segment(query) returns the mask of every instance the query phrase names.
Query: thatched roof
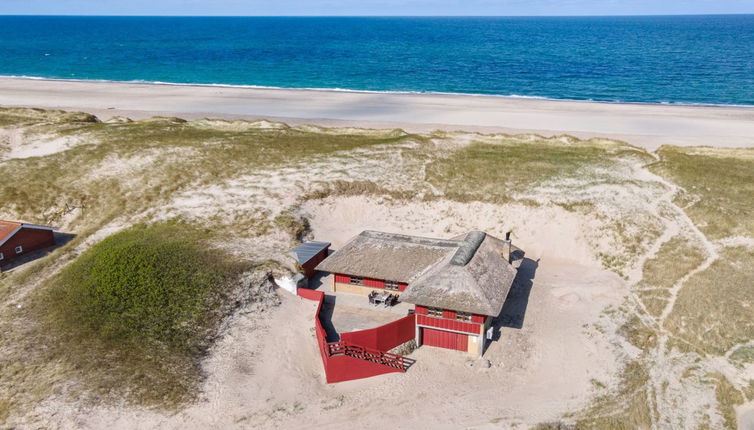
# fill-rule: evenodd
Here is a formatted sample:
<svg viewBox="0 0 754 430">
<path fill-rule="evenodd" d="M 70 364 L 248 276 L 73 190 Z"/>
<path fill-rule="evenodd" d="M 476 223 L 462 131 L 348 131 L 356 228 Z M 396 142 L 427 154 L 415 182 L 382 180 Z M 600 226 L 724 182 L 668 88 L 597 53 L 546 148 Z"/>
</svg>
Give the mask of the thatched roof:
<svg viewBox="0 0 754 430">
<path fill-rule="evenodd" d="M 401 296 L 402 301 L 427 306 L 485 315 L 496 316 L 500 313 L 517 272 L 515 268 L 503 258 L 505 242 L 492 236 L 479 232 L 473 232 L 468 234 L 455 254 L 446 256 L 428 271 L 410 284 L 408 288 Z"/>
<path fill-rule="evenodd" d="M 372 231 L 363 231 L 331 255 L 315 268 L 318 270 L 349 275 L 409 283 L 449 253 L 458 247 L 458 241 L 426 238 Z"/>
<path fill-rule="evenodd" d="M 389 280 L 408 283 L 408 287 L 401 297 L 402 301 L 421 305 L 472 313 L 496 316 L 501 310 L 517 270 L 503 258 L 505 242 L 482 232 L 472 232 L 461 238 L 451 240 L 435 239 L 370 231 L 364 231 L 318 265 L 317 270 L 363 277 Z"/>
</svg>

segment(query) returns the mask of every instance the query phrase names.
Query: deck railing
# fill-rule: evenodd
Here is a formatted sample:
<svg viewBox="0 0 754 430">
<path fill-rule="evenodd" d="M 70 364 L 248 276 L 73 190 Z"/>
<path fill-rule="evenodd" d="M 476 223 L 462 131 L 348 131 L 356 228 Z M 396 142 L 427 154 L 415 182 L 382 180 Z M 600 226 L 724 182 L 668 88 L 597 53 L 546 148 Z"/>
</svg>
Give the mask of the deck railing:
<svg viewBox="0 0 754 430">
<path fill-rule="evenodd" d="M 330 357 L 339 355 L 343 355 L 375 363 L 399 369 L 404 372 L 407 371 L 410 366 L 414 364 L 415 360 L 392 353 L 380 351 L 346 342 L 341 341 L 327 344 L 328 348 L 328 353 Z"/>
</svg>

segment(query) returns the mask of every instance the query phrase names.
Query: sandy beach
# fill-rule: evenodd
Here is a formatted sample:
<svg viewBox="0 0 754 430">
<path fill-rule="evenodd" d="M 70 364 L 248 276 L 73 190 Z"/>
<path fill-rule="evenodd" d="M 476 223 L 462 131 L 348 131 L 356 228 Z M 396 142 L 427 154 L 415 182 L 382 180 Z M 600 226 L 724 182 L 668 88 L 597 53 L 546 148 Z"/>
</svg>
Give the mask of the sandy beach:
<svg viewBox="0 0 754 430">
<path fill-rule="evenodd" d="M 328 126 L 358 126 L 376 128 L 400 127 L 412 132 L 425 132 L 433 129 L 512 133 L 538 133 L 546 136 L 568 134 L 583 138 L 602 136 L 621 140 L 653 150 L 662 145 L 733 147 L 754 147 L 754 107 L 692 106 L 580 102 L 465 95 L 423 94 L 402 94 L 185 85 L 67 81 L 0 78 L 0 106 L 23 106 L 88 111 L 104 119 L 118 115 L 141 118 L 157 115 L 178 116 L 189 119 L 205 117 L 281 120 L 291 124 L 313 123 Z"/>
</svg>

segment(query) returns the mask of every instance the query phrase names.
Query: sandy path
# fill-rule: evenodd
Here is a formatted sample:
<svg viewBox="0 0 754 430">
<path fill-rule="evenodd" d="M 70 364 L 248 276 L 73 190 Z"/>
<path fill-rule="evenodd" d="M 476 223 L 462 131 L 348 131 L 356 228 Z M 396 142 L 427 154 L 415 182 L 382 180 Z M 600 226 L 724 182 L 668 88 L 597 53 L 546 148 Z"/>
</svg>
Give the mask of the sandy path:
<svg viewBox="0 0 754 430">
<path fill-rule="evenodd" d="M 293 124 L 309 122 L 325 125 L 353 125 L 380 128 L 402 127 L 410 131 L 419 132 L 435 129 L 517 133 L 532 132 L 548 135 L 567 133 L 583 138 L 598 136 L 616 138 L 652 149 L 664 144 L 754 147 L 754 107 L 726 107 L 617 104 L 506 98 L 502 97 L 431 94 L 396 94 L 201 86 L 188 86 L 98 82 L 54 81 L 0 78 L 0 106 L 27 106 L 84 110 L 105 118 L 118 114 L 136 118 L 155 115 L 173 115 L 187 117 L 266 118 L 283 120 Z"/>
</svg>

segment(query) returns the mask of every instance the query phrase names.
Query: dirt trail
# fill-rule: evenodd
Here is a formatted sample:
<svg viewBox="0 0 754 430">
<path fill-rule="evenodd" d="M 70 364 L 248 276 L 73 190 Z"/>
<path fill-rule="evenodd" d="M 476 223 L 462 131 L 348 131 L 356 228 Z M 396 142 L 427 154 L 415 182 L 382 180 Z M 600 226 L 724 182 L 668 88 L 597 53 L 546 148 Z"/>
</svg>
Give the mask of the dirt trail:
<svg viewBox="0 0 754 430">
<path fill-rule="evenodd" d="M 659 413 L 658 418 L 651 414 L 652 424 L 652 429 L 671 429 L 684 424 L 683 417 L 679 420 L 677 392 L 681 392 L 688 388 L 683 386 L 676 377 L 679 373 L 679 367 L 685 367 L 686 363 L 678 355 L 669 351 L 667 346 L 671 335 L 665 327 L 665 322 L 672 312 L 678 297 L 686 282 L 695 275 L 705 270 L 720 257 L 715 244 L 704 235 L 687 214 L 684 209 L 674 203 L 673 198 L 681 188 L 659 176 L 652 174 L 656 180 L 670 189 L 663 197 L 667 204 L 673 211 L 675 216 L 671 219 L 665 219 L 670 231 L 675 234 L 681 230 L 690 231 L 693 235 L 702 245 L 706 253 L 705 259 L 697 266 L 680 278 L 669 290 L 670 296 L 660 315 L 656 318 L 647 313 L 644 319 L 650 319 L 658 334 L 657 347 L 649 351 L 650 381 L 652 389 L 648 391 L 648 403 Z M 707 360 L 701 367 L 720 370 L 713 360 Z M 687 405 L 696 405 L 699 401 L 694 401 L 693 396 L 689 395 Z M 688 411 L 692 413 L 695 406 L 691 406 Z M 641 303 L 637 298 L 636 302 Z"/>
</svg>

